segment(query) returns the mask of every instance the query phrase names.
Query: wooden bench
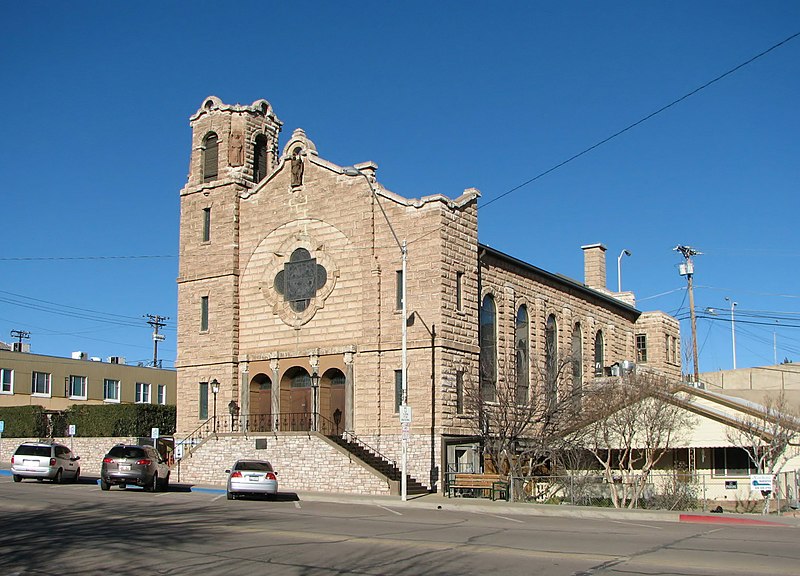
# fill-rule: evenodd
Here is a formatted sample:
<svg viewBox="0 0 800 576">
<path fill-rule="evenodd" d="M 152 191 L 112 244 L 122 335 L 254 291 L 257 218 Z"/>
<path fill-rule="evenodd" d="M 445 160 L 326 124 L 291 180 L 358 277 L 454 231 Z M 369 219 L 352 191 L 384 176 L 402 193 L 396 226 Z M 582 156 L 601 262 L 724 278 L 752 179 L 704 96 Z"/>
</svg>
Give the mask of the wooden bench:
<svg viewBox="0 0 800 576">
<path fill-rule="evenodd" d="M 449 496 L 474 497 L 490 497 L 493 501 L 498 498 L 507 499 L 508 493 L 508 482 L 502 478 L 499 474 L 483 474 L 457 473 L 453 475 L 452 480 L 448 486 L 448 492 Z"/>
</svg>

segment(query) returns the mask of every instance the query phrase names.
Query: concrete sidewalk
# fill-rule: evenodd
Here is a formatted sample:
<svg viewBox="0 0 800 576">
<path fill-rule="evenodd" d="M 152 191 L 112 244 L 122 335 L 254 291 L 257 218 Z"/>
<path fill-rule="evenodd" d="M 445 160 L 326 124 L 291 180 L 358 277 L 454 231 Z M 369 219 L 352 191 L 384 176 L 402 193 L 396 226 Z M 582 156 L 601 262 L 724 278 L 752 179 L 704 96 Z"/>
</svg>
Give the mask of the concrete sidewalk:
<svg viewBox="0 0 800 576">
<path fill-rule="evenodd" d="M 632 510 L 598 507 L 521 503 L 517 502 L 496 501 L 480 498 L 450 498 L 438 493 L 409 496 L 404 503 L 399 496 L 383 496 L 336 493 L 304 492 L 286 492 L 280 493 L 288 497 L 294 495 L 299 502 L 312 501 L 346 504 L 375 505 L 399 510 L 406 509 L 418 509 L 463 511 L 481 514 L 504 515 L 526 515 L 530 516 L 584 518 L 633 521 L 682 522 L 767 526 L 800 527 L 800 515 L 796 516 L 792 514 L 783 516 L 727 513 L 716 514 L 691 511 L 646 510 L 636 509 Z M 220 486 L 190 486 L 191 491 L 203 491 L 225 493 L 225 488 Z"/>
</svg>

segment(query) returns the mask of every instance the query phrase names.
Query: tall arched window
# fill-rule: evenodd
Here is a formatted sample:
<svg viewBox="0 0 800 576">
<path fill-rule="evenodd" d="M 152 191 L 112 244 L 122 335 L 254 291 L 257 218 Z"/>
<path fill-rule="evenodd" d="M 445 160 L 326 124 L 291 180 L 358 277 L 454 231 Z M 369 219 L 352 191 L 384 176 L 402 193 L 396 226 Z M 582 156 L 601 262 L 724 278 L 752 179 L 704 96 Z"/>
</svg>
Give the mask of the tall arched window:
<svg viewBox="0 0 800 576">
<path fill-rule="evenodd" d="M 573 400 L 576 407 L 580 407 L 582 389 L 583 367 L 582 342 L 582 329 L 580 323 L 576 323 L 573 330 L 572 339 L 572 385 Z"/>
<path fill-rule="evenodd" d="M 497 367 L 497 328 L 496 309 L 494 298 L 490 295 L 485 295 L 480 311 L 479 328 L 480 358 L 480 389 L 482 401 L 495 401 L 496 397 Z"/>
<path fill-rule="evenodd" d="M 521 305 L 517 313 L 515 325 L 516 359 L 516 402 L 522 405 L 527 404 L 530 398 L 529 393 L 529 320 L 526 305 Z"/>
<path fill-rule="evenodd" d="M 254 182 L 259 183 L 267 174 L 267 162 L 268 142 L 266 137 L 262 134 L 256 137 L 254 148 L 253 172 Z"/>
<path fill-rule="evenodd" d="M 548 403 L 551 408 L 554 408 L 558 400 L 557 370 L 558 338 L 558 330 L 555 316 L 551 314 L 547 319 L 545 329 L 545 367 L 546 381 L 545 385 Z"/>
<path fill-rule="evenodd" d="M 207 182 L 215 180 L 218 175 L 218 136 L 214 133 L 210 133 L 203 139 L 202 161 L 203 177 L 203 181 Z"/>
<path fill-rule="evenodd" d="M 602 330 L 598 330 L 595 337 L 594 354 L 594 370 L 595 376 L 603 376 L 604 358 L 604 342 Z"/>
</svg>

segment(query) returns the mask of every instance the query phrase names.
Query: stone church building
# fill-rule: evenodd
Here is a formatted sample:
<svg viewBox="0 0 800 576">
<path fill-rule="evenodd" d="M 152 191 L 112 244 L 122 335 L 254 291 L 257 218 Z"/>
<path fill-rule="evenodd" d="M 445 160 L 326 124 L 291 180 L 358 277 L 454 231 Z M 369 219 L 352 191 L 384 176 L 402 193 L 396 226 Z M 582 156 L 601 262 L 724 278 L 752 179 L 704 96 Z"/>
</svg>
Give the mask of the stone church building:
<svg viewBox="0 0 800 576">
<path fill-rule="evenodd" d="M 578 387 L 631 363 L 680 378 L 679 322 L 664 313 L 637 311 L 632 293 L 617 294 L 606 289 L 605 247 L 600 244 L 584 245 L 585 278 L 583 283 L 542 269 L 478 243 L 478 190 L 467 189 L 455 198 L 441 194 L 412 198 L 382 188 L 372 161 L 344 168 L 322 158 L 313 142 L 298 128 L 282 147 L 278 139 L 283 125 L 265 99 L 249 105 L 227 105 L 212 95 L 190 119 L 193 134 L 188 182 L 180 192 L 180 256 L 178 286 L 178 432 L 189 433 L 217 414 L 219 430 L 251 434 L 306 430 L 353 436 L 389 458 L 399 461 L 402 431 L 399 415 L 403 385 L 402 357 L 405 350 L 407 402 L 413 413 L 407 432 L 409 473 L 429 488 L 440 484 L 444 470 L 473 464 L 477 420 L 464 405 L 465 389 L 514 377 L 532 399 L 546 394 L 538 377 L 553 351 L 572 355 L 572 382 Z"/>
</svg>

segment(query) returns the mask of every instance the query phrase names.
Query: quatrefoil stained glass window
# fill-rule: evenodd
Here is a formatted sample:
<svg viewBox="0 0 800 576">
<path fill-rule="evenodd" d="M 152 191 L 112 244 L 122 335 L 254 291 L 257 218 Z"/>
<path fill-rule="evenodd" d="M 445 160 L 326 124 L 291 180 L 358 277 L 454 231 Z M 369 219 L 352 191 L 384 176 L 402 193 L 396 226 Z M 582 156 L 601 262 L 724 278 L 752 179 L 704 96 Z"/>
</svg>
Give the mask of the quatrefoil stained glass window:
<svg viewBox="0 0 800 576">
<path fill-rule="evenodd" d="M 293 311 L 300 313 L 307 309 L 311 301 L 316 295 L 317 291 L 324 287 L 327 281 L 327 270 L 322 265 L 318 264 L 316 258 L 312 258 L 308 250 L 301 248 L 297 248 L 292 253 L 289 261 L 285 263 L 283 269 L 276 274 L 274 282 L 275 289 L 290 305 Z"/>
</svg>

